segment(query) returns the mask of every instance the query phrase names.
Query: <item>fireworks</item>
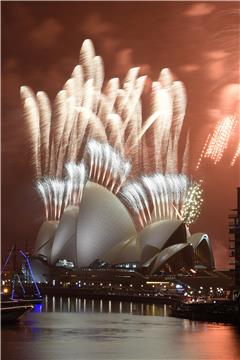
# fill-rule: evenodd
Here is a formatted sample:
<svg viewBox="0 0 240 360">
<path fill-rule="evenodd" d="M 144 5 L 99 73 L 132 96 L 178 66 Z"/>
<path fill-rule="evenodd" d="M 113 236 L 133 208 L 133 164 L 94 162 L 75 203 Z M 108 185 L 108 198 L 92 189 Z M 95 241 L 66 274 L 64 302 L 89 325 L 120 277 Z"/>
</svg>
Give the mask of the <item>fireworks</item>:
<svg viewBox="0 0 240 360">
<path fill-rule="evenodd" d="M 131 170 L 131 166 L 130 162 L 123 159 L 121 155 L 115 151 L 110 145 L 106 144 L 102 144 L 94 140 L 90 140 L 87 144 L 86 148 L 90 162 L 90 166 L 89 179 L 109 188 L 112 192 L 117 193 L 128 176 Z"/>
<path fill-rule="evenodd" d="M 90 140 L 86 146 L 88 157 L 86 155 L 86 162 L 82 161 L 78 163 L 72 161 L 65 164 L 65 168 L 66 176 L 63 180 L 56 178 L 45 177 L 41 180 L 37 180 L 37 189 L 44 203 L 45 209 L 45 217 L 49 220 L 58 220 L 61 216 L 65 208 L 69 205 L 80 206 L 83 193 L 87 180 L 91 180 L 100 184 L 107 188 L 115 194 L 119 191 L 126 180 L 131 170 L 131 163 L 125 160 L 107 144 L 102 144 L 94 140 Z M 88 173 L 88 167 L 90 170 Z"/>
<path fill-rule="evenodd" d="M 234 116 L 227 116 L 218 122 L 212 133 L 209 134 L 205 143 L 199 159 L 197 165 L 196 169 L 200 169 L 199 168 L 204 157 L 212 160 L 215 165 L 222 159 L 224 152 L 228 146 L 229 141 L 231 134 L 233 134 L 235 127 L 237 123 L 237 118 Z M 233 166 L 238 156 L 238 150 L 237 150 L 231 162 L 231 166 Z"/>
<path fill-rule="evenodd" d="M 102 59 L 96 55 L 92 42 L 88 39 L 83 43 L 80 53 L 80 64 L 75 67 L 71 77 L 57 95 L 52 108 L 45 92 L 38 92 L 36 96 L 28 87 L 21 87 L 21 94 L 26 122 L 30 134 L 29 139 L 37 180 L 37 187 L 45 206 L 46 219 L 57 220 L 68 205 L 80 206 L 86 180 L 97 182 L 119 196 L 135 214 L 141 227 L 162 219 L 182 219 L 183 209 L 190 183 L 186 175 L 177 175 L 180 167 L 183 174 L 187 172 L 189 152 L 189 131 L 181 160 L 179 156 L 179 142 L 184 120 L 186 105 L 186 94 L 184 86 L 180 81 L 174 81 L 169 69 L 162 69 L 158 81 L 153 82 L 150 96 L 151 100 L 151 112 L 145 120 L 142 116 L 142 103 L 141 99 L 147 76 L 139 76 L 139 68 L 133 68 L 129 70 L 121 88 L 119 78 L 110 79 L 106 84 L 104 80 L 104 69 Z M 129 176 L 138 175 L 151 169 L 156 174 L 149 176 L 142 176 L 139 181 L 125 184 Z M 227 144 L 229 131 L 216 130 L 217 134 L 222 134 L 221 142 Z M 225 147 L 218 145 L 218 152 Z M 192 222 L 195 213 L 187 223 Z M 193 193 L 192 197 L 197 201 L 197 197 Z M 233 127 L 233 120 L 228 120 Z M 213 151 L 214 158 L 219 159 Z M 209 149 L 215 146 L 208 144 Z M 65 169 L 66 176 L 62 181 Z M 208 148 L 206 154 L 210 154 Z"/>
<path fill-rule="evenodd" d="M 147 223 L 151 223 L 155 221 L 166 219 L 183 219 L 182 214 L 183 210 L 182 208 L 190 183 L 188 179 L 185 175 L 175 175 L 177 174 L 165 175 L 158 173 L 150 176 L 142 176 L 139 182 L 132 182 L 123 187 L 121 192 L 120 197 L 133 212 L 136 216 L 141 227 L 144 227 Z"/>
<path fill-rule="evenodd" d="M 57 179 L 43 178 L 45 179 L 37 181 L 37 189 L 44 202 L 46 219 L 51 220 L 59 220 L 61 216 L 63 209 L 65 208 L 68 201 L 68 195 L 65 182 L 61 180 Z"/>
<path fill-rule="evenodd" d="M 200 214 L 203 201 L 202 197 L 203 191 L 201 184 L 201 182 L 197 183 L 193 183 L 187 192 L 185 200 L 183 206 L 183 217 L 185 224 L 189 226 L 190 224 L 194 223 Z"/>
<path fill-rule="evenodd" d="M 235 163 L 240 156 L 240 144 L 239 142 L 238 147 L 233 157 L 230 165 L 233 166 L 235 165 Z"/>
<path fill-rule="evenodd" d="M 122 158 L 126 157 L 130 159 L 132 166 L 131 170 L 134 175 L 145 172 L 149 165 L 147 160 L 150 156 L 153 160 L 151 166 L 153 171 L 177 173 L 179 164 L 183 162 L 183 168 L 187 168 L 185 161 L 178 161 L 178 144 L 184 118 L 186 105 L 186 96 L 184 86 L 181 82 L 172 80 L 171 72 L 167 69 L 162 70 L 158 81 L 153 82 L 151 93 L 152 110 L 148 118 L 144 120 L 142 116 L 142 104 L 141 99 L 146 79 L 146 76 L 138 76 L 139 68 L 133 68 L 129 70 L 121 88 L 118 78 L 109 79 L 108 83 L 104 81 L 104 69 L 102 59 L 96 55 L 91 40 L 85 40 L 80 51 L 80 64 L 74 68 L 71 78 L 67 80 L 63 88 L 57 95 L 52 108 L 45 92 L 38 92 L 36 96 L 28 87 L 21 87 L 21 97 L 23 102 L 24 116 L 29 132 L 29 143 L 36 175 L 38 179 L 44 176 L 59 177 L 63 175 L 64 166 L 66 162 L 78 162 L 83 156 L 87 142 L 92 139 L 110 145 Z M 96 172 L 100 167 L 102 156 L 99 151 L 95 164 L 96 168 L 92 170 Z M 188 144 L 186 144 L 185 155 L 188 151 Z M 91 176 L 98 175 L 92 173 L 90 169 Z"/>
<path fill-rule="evenodd" d="M 70 162 L 65 164 L 65 168 L 67 173 L 67 194 L 66 199 L 70 202 L 68 203 L 75 206 L 80 205 L 80 204 L 82 197 L 84 187 L 88 177 L 87 176 L 87 170 L 85 165 L 82 161 L 78 164 L 73 163 L 75 162 Z M 65 200 L 65 205 L 66 207 L 67 203 Z"/>
</svg>

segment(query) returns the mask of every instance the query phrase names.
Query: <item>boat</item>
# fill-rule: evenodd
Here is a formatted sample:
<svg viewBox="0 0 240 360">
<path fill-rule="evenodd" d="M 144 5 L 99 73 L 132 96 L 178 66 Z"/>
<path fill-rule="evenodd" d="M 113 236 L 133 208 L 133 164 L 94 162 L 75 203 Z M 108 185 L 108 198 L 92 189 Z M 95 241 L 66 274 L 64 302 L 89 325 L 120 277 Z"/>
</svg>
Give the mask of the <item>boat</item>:
<svg viewBox="0 0 240 360">
<path fill-rule="evenodd" d="M 2 275 L 5 270 L 7 266 L 10 262 L 11 256 L 13 259 L 13 271 L 11 275 L 11 287 L 5 286 L 2 290 L 1 297 L 2 305 L 7 302 L 9 307 L 18 306 L 25 306 L 39 304 L 43 303 L 43 298 L 41 294 L 33 273 L 28 256 L 28 255 L 21 250 L 17 249 L 14 244 L 3 266 L 2 271 Z M 17 255 L 20 255 L 24 260 L 25 266 L 25 270 L 28 274 L 29 278 L 27 284 L 23 280 L 23 271 L 17 271 L 17 267 L 16 260 Z"/>
<path fill-rule="evenodd" d="M 1 306 L 1 320 L 2 324 L 12 322 L 10 323 L 20 320 L 21 317 L 27 312 L 33 309 L 33 306 L 31 305 L 15 305 L 11 304 L 11 306 L 6 306 L 6 304 L 3 305 L 5 306 Z"/>
<path fill-rule="evenodd" d="M 198 302 L 178 302 L 170 306 L 171 316 L 193 320 L 201 321 L 214 322 L 218 322 L 236 324 L 240 324 L 240 306 L 239 301 L 231 300 L 212 300 L 214 301 Z"/>
</svg>

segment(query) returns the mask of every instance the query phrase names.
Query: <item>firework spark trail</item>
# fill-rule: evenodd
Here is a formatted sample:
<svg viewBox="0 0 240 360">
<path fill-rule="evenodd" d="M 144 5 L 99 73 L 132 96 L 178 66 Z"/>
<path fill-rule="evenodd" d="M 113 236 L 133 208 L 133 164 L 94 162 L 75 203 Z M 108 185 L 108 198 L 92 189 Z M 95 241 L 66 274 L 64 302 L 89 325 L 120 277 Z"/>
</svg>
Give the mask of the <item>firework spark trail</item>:
<svg viewBox="0 0 240 360">
<path fill-rule="evenodd" d="M 93 106 L 93 111 L 97 113 L 101 98 L 101 92 L 104 81 L 104 67 L 102 59 L 100 56 L 95 56 L 93 60 L 93 72 L 94 84 L 95 94 Z"/>
<path fill-rule="evenodd" d="M 105 94 L 101 94 L 98 116 L 101 118 L 105 127 L 107 126 L 107 116 L 110 114 L 115 113 L 115 111 L 114 106 L 118 95 L 119 87 L 119 79 L 117 78 L 113 78 L 108 81 L 106 88 Z"/>
<path fill-rule="evenodd" d="M 125 185 L 121 191 L 121 196 L 130 206 L 138 217 L 138 221 L 140 222 L 141 227 L 145 227 L 144 226 L 147 222 L 146 216 L 145 216 L 143 204 L 140 196 L 132 184 L 131 183 L 126 185 Z"/>
<path fill-rule="evenodd" d="M 67 95 L 67 98 L 72 98 L 74 101 L 73 105 L 74 103 L 73 109 L 76 105 L 75 92 L 75 82 L 73 78 L 71 78 L 67 80 L 64 85 L 63 90 L 65 90 Z"/>
<path fill-rule="evenodd" d="M 99 176 L 100 178 L 101 164 L 101 160 L 103 156 L 102 151 L 102 147 L 100 143 L 96 142 L 96 152 L 94 168 L 93 177 L 97 183 Z"/>
<path fill-rule="evenodd" d="M 173 211 L 175 211 L 176 217 L 178 217 L 178 215 L 180 212 L 180 205 L 181 193 L 181 189 L 182 185 L 181 184 L 180 178 L 179 176 L 175 176 L 177 174 L 171 175 L 172 179 L 174 190 L 174 198 L 172 204 L 171 203 Z"/>
<path fill-rule="evenodd" d="M 30 147 L 32 152 L 32 156 L 34 167 L 35 165 L 36 173 L 37 177 L 41 175 L 41 167 L 39 162 L 40 158 L 40 126 L 39 113 L 36 101 L 35 95 L 29 87 L 25 86 L 21 86 L 20 90 L 20 94 L 23 105 L 23 114 L 29 130 L 29 135 Z"/>
<path fill-rule="evenodd" d="M 87 158 L 90 163 L 89 179 L 105 186 L 106 187 L 110 186 L 109 190 L 115 193 L 119 191 L 122 185 L 125 181 L 131 169 L 131 164 L 127 161 L 108 144 L 106 143 L 103 144 L 91 139 L 87 144 L 86 149 Z"/>
<path fill-rule="evenodd" d="M 165 171 L 165 162 L 170 132 L 172 119 L 172 98 L 171 94 L 168 89 L 162 88 L 159 82 L 153 82 L 152 99 L 152 109 L 154 113 L 157 112 L 159 113 L 159 117 L 156 120 L 153 125 L 154 131 L 153 140 L 154 144 L 155 166 L 155 170 L 163 172 Z"/>
<path fill-rule="evenodd" d="M 180 183 L 179 189 L 180 187 L 180 196 L 179 207 L 178 211 L 180 216 L 180 218 L 182 218 L 183 210 L 183 204 L 185 200 L 187 193 L 188 190 L 191 185 L 191 183 L 187 176 L 181 173 L 179 181 Z"/>
<path fill-rule="evenodd" d="M 48 208 L 49 219 L 52 220 L 54 217 L 54 210 L 53 205 L 52 192 L 51 187 L 49 181 L 51 181 L 52 180 L 48 178 L 44 178 L 43 183 L 47 200 Z"/>
<path fill-rule="evenodd" d="M 109 190 L 113 192 L 113 190 L 116 185 L 117 178 L 121 176 L 121 159 L 119 155 L 117 153 L 113 152 L 112 157 L 112 163 L 113 165 L 111 173 L 112 173 L 112 184 Z"/>
<path fill-rule="evenodd" d="M 223 153 L 226 148 L 227 147 L 232 128 L 234 124 L 234 118 L 232 117 L 226 117 L 218 124 L 208 145 L 208 147 L 205 154 L 205 157 L 209 157 L 213 160 L 215 164 L 221 160 Z"/>
<path fill-rule="evenodd" d="M 135 189 L 137 193 L 138 193 L 142 200 L 145 208 L 147 209 L 148 216 L 150 221 L 152 220 L 152 219 L 149 207 L 147 196 L 143 187 L 140 183 L 133 183 L 132 185 Z"/>
<path fill-rule="evenodd" d="M 128 202 L 135 211 L 140 223 L 146 225 L 148 221 L 146 217 L 145 210 L 146 208 L 150 222 L 165 219 L 182 218 L 181 213 L 181 207 L 186 195 L 189 182 L 186 176 L 173 174 L 164 176 L 163 174 L 158 173 L 151 176 L 143 176 L 140 181 L 140 183 L 136 182 L 130 183 L 123 187 L 120 195 L 128 199 Z M 154 218 L 150 214 L 150 207 L 148 197 L 147 195 L 150 195 L 150 199 L 152 203 Z M 132 204 L 135 200 L 136 208 Z M 145 190 L 143 192 L 143 185 Z"/>
<path fill-rule="evenodd" d="M 182 128 L 185 115 L 186 107 L 186 92 L 183 83 L 179 81 L 175 81 L 172 86 L 173 106 L 172 127 L 170 133 L 170 139 L 168 147 L 166 165 L 166 173 L 173 173 L 177 171 L 178 161 L 178 146 L 180 135 Z"/>
<path fill-rule="evenodd" d="M 99 155 L 98 153 L 99 149 L 97 141 L 92 141 L 91 144 L 91 149 L 93 157 L 92 162 L 91 160 L 92 168 L 91 179 L 93 179 L 94 180 L 96 175 L 98 159 Z"/>
<path fill-rule="evenodd" d="M 136 138 L 135 142 L 133 144 L 130 149 L 130 150 L 135 146 L 136 146 L 139 141 L 140 143 L 140 141 L 143 137 L 147 131 L 154 123 L 159 117 L 160 116 L 160 112 L 158 111 L 156 111 L 148 117 L 143 126 L 141 130 L 141 131 Z"/>
<path fill-rule="evenodd" d="M 60 218 L 63 202 L 63 197 L 65 190 L 65 185 L 64 181 L 57 179 L 52 179 L 51 182 L 52 191 L 54 195 L 53 200 L 54 198 L 54 205 L 53 203 L 54 209 L 54 220 L 59 220 Z"/>
<path fill-rule="evenodd" d="M 95 56 L 93 60 L 93 72 L 94 86 L 98 93 L 99 92 L 100 94 L 103 85 L 104 79 L 104 67 L 102 59 L 100 56 Z"/>
<path fill-rule="evenodd" d="M 217 123 L 212 133 L 208 135 L 208 137 L 205 143 L 202 151 L 198 161 L 196 169 L 200 169 L 199 168 L 203 159 L 204 158 L 208 158 L 212 160 L 215 165 L 222 159 L 224 152 L 228 145 L 230 136 L 233 131 L 234 127 L 236 124 L 236 116 L 226 116 Z"/>
<path fill-rule="evenodd" d="M 127 100 L 127 107 L 125 104 L 126 115 L 123 126 L 123 131 L 125 132 L 126 129 L 133 116 L 134 113 L 137 106 L 140 101 L 141 96 L 143 91 L 146 79 L 146 76 L 143 76 L 136 79 L 136 83 L 131 85 L 131 92 L 128 97 Z M 135 135 L 137 134 L 136 132 Z"/>
<path fill-rule="evenodd" d="M 73 188 L 73 184 L 72 180 L 66 180 L 65 191 L 63 207 L 64 209 L 68 207 L 67 206 L 72 202 L 70 200 L 72 196 Z"/>
<path fill-rule="evenodd" d="M 66 109 L 66 113 L 65 111 L 66 118 L 63 126 L 61 139 L 60 140 L 60 146 L 58 154 L 56 154 L 56 152 L 54 148 L 53 149 L 54 153 L 53 154 L 53 158 L 57 159 L 57 167 L 55 171 L 55 172 L 58 176 L 62 176 L 63 167 L 64 161 L 69 161 L 72 157 L 71 151 L 72 149 L 70 140 L 73 127 L 76 120 L 75 102 L 73 95 L 72 97 L 66 97 L 65 103 Z"/>
<path fill-rule="evenodd" d="M 116 173 L 121 171 L 118 154 L 113 151 L 111 153 L 111 158 L 108 171 L 108 176 L 106 181 L 106 185 L 107 187 L 110 183 L 112 179 L 113 181 Z"/>
<path fill-rule="evenodd" d="M 69 192 L 69 201 L 71 205 L 79 206 L 82 198 L 83 190 L 87 180 L 88 176 L 86 167 L 83 161 L 77 164 L 73 162 L 69 162 L 65 164 L 65 167 L 67 175 L 67 181 Z"/>
<path fill-rule="evenodd" d="M 240 143 L 239 143 L 236 151 L 234 155 L 230 164 L 230 166 L 234 166 L 237 160 L 238 157 L 239 159 L 240 155 Z"/>
<path fill-rule="evenodd" d="M 111 156 L 111 150 L 112 150 L 110 146 L 107 144 L 103 144 L 104 163 L 105 164 L 103 170 L 102 175 L 101 182 L 104 186 L 104 183 L 106 175 L 110 160 Z"/>
<path fill-rule="evenodd" d="M 104 151 L 103 145 L 97 142 L 96 143 L 96 148 L 95 165 L 93 177 L 94 178 L 96 182 L 98 182 L 102 172 L 102 164 L 104 160 L 103 149 Z"/>
<path fill-rule="evenodd" d="M 139 204 L 140 207 L 141 205 L 141 210 L 140 208 L 142 216 L 142 217 L 144 221 L 144 226 L 147 225 L 148 222 L 146 216 L 144 207 L 142 205 L 141 198 L 138 192 L 136 190 L 135 195 L 135 202 L 136 200 Z"/>
<path fill-rule="evenodd" d="M 76 175 L 77 169 L 77 165 L 73 162 L 69 162 L 65 164 L 66 173 L 67 173 L 68 184 L 69 188 L 71 183 L 71 191 L 69 195 L 69 202 L 73 204 L 74 202 L 75 204 L 75 180 L 77 176 Z"/>
<path fill-rule="evenodd" d="M 163 154 L 161 166 L 159 170 L 166 172 L 167 153 L 171 132 L 172 123 L 173 117 L 173 101 L 172 88 L 171 75 L 169 69 L 163 69 L 160 73 L 159 81 L 161 85 L 159 92 L 159 104 L 157 104 L 159 110 L 162 112 L 159 125 L 162 127 L 163 131 L 160 154 Z M 156 140 L 157 134 L 156 132 L 154 135 L 156 145 L 157 141 Z M 157 125 L 157 123 L 154 124 Z"/>
<path fill-rule="evenodd" d="M 134 67 L 136 68 L 131 68 L 128 72 L 126 76 L 123 87 L 123 92 L 120 94 L 123 94 L 123 96 L 120 96 L 119 111 L 121 115 L 124 111 L 128 112 L 129 110 L 128 104 L 132 94 L 135 89 L 135 82 L 137 78 L 138 73 L 140 68 L 138 67 Z M 127 116 L 125 121 L 128 121 L 129 119 Z"/>
<path fill-rule="evenodd" d="M 150 195 L 153 207 L 154 217 L 155 220 L 157 218 L 156 203 L 156 187 L 154 182 L 152 178 L 153 177 L 146 176 L 142 176 L 141 181 L 146 189 L 148 190 Z"/>
<path fill-rule="evenodd" d="M 89 111 L 88 111 L 81 106 L 80 106 L 76 109 L 78 113 L 77 122 L 77 135 L 76 133 L 77 139 L 77 145 L 76 143 L 77 149 L 77 153 L 80 153 L 81 148 L 85 135 L 86 137 L 86 132 L 89 121 Z"/>
<path fill-rule="evenodd" d="M 135 199 L 131 192 L 126 189 L 123 189 L 122 193 L 121 191 L 121 196 L 128 206 L 133 209 L 138 218 L 138 220 L 142 228 L 144 227 L 144 223 L 142 217 L 140 213 L 141 210 L 139 209 L 138 204 Z"/>
<path fill-rule="evenodd" d="M 84 73 L 85 81 L 89 79 L 93 78 L 93 74 L 94 70 L 93 65 L 93 60 L 95 56 L 95 51 L 91 40 L 90 39 L 86 39 L 83 43 L 80 52 L 80 65 L 81 63 L 84 71 Z"/>
<path fill-rule="evenodd" d="M 107 118 L 108 122 L 108 126 L 109 134 L 108 142 L 116 149 L 120 151 L 120 152 L 124 157 L 124 143 L 123 139 L 122 122 L 120 116 L 117 114 L 109 114 Z"/>
<path fill-rule="evenodd" d="M 61 90 L 57 95 L 54 102 L 54 108 L 52 121 L 51 126 L 51 136 L 50 134 L 51 142 L 49 160 L 49 175 L 53 176 L 56 173 L 61 173 L 62 169 L 62 159 L 63 155 L 61 150 L 61 146 L 63 135 L 65 124 L 67 120 L 67 108 L 66 103 L 67 95 L 65 90 Z"/>
<path fill-rule="evenodd" d="M 40 138 L 41 154 L 41 172 L 44 176 L 48 173 L 49 151 L 50 132 L 51 118 L 51 108 L 49 100 L 45 92 L 38 92 L 37 95 L 37 101 L 39 110 L 40 118 L 40 132 L 41 140 Z"/>
<path fill-rule="evenodd" d="M 125 148 L 128 155 L 129 156 L 131 156 L 131 161 L 133 162 L 134 168 L 138 169 L 140 168 L 140 164 L 142 160 L 142 145 L 138 142 L 135 141 L 135 140 L 137 136 L 135 135 L 141 133 L 142 123 L 142 110 L 140 102 L 138 101 L 135 106 L 134 112 L 133 113 L 131 119 L 128 124 L 128 135 L 125 139 Z M 128 150 L 131 149 L 131 151 Z"/>
<path fill-rule="evenodd" d="M 161 194 L 159 191 L 159 185 L 156 181 L 156 178 L 154 174 L 150 179 L 151 179 L 151 191 L 149 188 L 148 191 L 153 192 L 153 195 L 155 199 L 153 202 L 155 218 L 155 220 L 165 217 L 162 215 L 163 207 L 163 201 L 161 207 Z"/>
<path fill-rule="evenodd" d="M 173 216 L 173 210 L 177 213 L 179 209 L 180 197 L 181 185 L 180 181 L 179 176 L 175 176 L 171 174 L 167 174 L 167 179 L 170 184 L 170 189 L 171 187 L 170 193 L 172 194 L 171 203 L 170 201 L 171 207 L 171 219 Z"/>
<path fill-rule="evenodd" d="M 128 161 L 124 161 L 126 162 L 122 162 L 122 167 L 120 179 L 119 184 L 115 191 L 115 194 L 117 194 L 121 188 L 123 184 L 127 179 L 127 178 L 131 171 L 132 166 L 130 162 Z"/>
<path fill-rule="evenodd" d="M 65 187 L 65 183 L 63 180 L 47 178 L 46 177 L 37 182 L 37 188 L 40 195 L 44 202 L 46 220 L 59 220 L 64 209 L 66 204 Z"/>
<path fill-rule="evenodd" d="M 94 102 L 94 90 L 93 79 L 88 79 L 90 80 L 87 80 L 83 87 L 83 94 L 82 107 L 89 110 L 92 110 Z"/>
<path fill-rule="evenodd" d="M 47 221 L 49 217 L 48 208 L 48 202 L 46 194 L 45 189 L 44 183 L 42 181 L 38 180 L 36 184 L 37 190 L 39 194 L 43 201 L 45 209 L 45 217 Z"/>
<path fill-rule="evenodd" d="M 173 177 L 171 174 L 167 174 L 165 177 L 166 187 L 167 187 L 168 199 L 168 217 L 173 218 L 173 206 L 176 194 L 175 182 Z"/>
<path fill-rule="evenodd" d="M 211 134 L 209 133 L 207 138 L 205 142 L 199 158 L 196 168 L 196 170 L 198 170 L 201 164 L 202 160 L 203 159 L 208 145 L 210 140 Z"/>
<path fill-rule="evenodd" d="M 158 219 L 173 218 L 175 213 L 175 217 L 181 218 L 181 211 L 182 205 L 186 195 L 189 185 L 188 179 L 185 175 L 169 174 L 165 175 L 158 173 L 149 176 L 145 176 L 141 177 L 141 181 L 146 191 L 150 196 L 153 208 L 154 218 L 156 220 Z"/>
<path fill-rule="evenodd" d="M 158 173 L 153 175 L 153 180 L 157 189 L 157 199 L 158 211 L 159 217 L 161 217 L 166 218 L 168 214 L 168 195 L 167 191 L 166 182 L 165 178 L 163 174 Z M 162 211 L 161 209 L 162 207 Z M 161 214 L 162 212 L 162 216 Z"/>
<path fill-rule="evenodd" d="M 189 188 L 186 194 L 182 209 L 183 218 L 186 225 L 188 226 L 196 221 L 200 214 L 203 201 L 202 196 L 203 190 L 200 181 L 199 183 L 195 182 Z"/>
<path fill-rule="evenodd" d="M 85 108 L 78 109 L 86 114 L 86 118 L 88 122 L 89 130 L 88 138 L 90 139 L 93 138 L 99 139 L 102 141 L 107 141 L 107 137 L 104 125 L 103 124 L 97 115 L 95 114 L 90 110 Z"/>
<path fill-rule="evenodd" d="M 111 157 L 108 170 L 108 174 L 105 185 L 107 188 L 108 186 L 111 181 L 112 175 L 112 171 L 113 173 L 115 166 L 116 168 L 115 162 L 114 164 L 116 156 L 114 152 L 112 152 L 111 155 Z"/>
<path fill-rule="evenodd" d="M 86 148 L 86 152 L 88 153 L 90 160 L 90 164 L 89 177 L 91 180 L 93 173 L 93 169 L 95 158 L 95 140 L 91 139 L 93 140 L 90 140 L 87 144 Z"/>
<path fill-rule="evenodd" d="M 99 181 L 102 171 L 102 165 L 104 157 L 103 152 L 103 148 L 100 143 L 98 147 L 99 148 L 98 151 L 98 159 L 96 163 L 96 167 L 98 167 L 97 175 L 96 178 L 96 182 L 100 182 Z"/>
<path fill-rule="evenodd" d="M 157 184 L 155 180 L 154 176 L 144 176 L 140 179 L 143 184 L 148 194 L 149 192 L 150 196 L 152 202 L 154 215 L 154 219 L 160 218 L 161 216 L 160 211 L 161 213 L 160 204 L 160 200 L 158 188 Z"/>
<path fill-rule="evenodd" d="M 60 219 L 61 216 L 62 206 L 64 203 L 65 186 L 65 182 L 61 180 L 57 180 L 56 183 L 56 199 L 57 205 L 56 203 L 57 212 L 56 219 Z"/>
<path fill-rule="evenodd" d="M 72 73 L 73 84 L 74 88 L 75 98 L 76 106 L 78 107 L 82 105 L 83 90 L 84 78 L 83 70 L 81 65 L 76 65 Z"/>
<path fill-rule="evenodd" d="M 38 177 L 39 179 L 42 175 L 40 161 L 40 133 L 39 114 L 38 109 L 36 103 L 34 99 L 29 97 L 25 100 L 24 105 L 24 116 L 29 127 L 31 137 L 30 144 L 33 156 L 33 162 L 35 166 L 37 179 Z"/>
<path fill-rule="evenodd" d="M 78 204 L 80 204 L 82 198 L 83 190 L 87 180 L 88 176 L 87 169 L 84 163 L 85 162 L 80 162 L 78 165 L 79 177 L 80 189 L 77 200 Z"/>
</svg>

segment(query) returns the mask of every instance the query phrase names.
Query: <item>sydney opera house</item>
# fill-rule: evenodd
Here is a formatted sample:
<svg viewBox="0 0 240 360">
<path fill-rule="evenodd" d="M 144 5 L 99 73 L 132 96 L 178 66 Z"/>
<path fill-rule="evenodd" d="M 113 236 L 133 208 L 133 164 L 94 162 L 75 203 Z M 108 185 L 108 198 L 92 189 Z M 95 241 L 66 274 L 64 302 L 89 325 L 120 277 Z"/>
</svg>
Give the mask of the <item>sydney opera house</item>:
<svg viewBox="0 0 240 360">
<path fill-rule="evenodd" d="M 117 196 L 102 186 L 89 181 L 84 188 L 82 201 L 79 207 L 68 205 L 59 221 L 45 221 L 39 230 L 35 247 L 35 256 L 50 267 L 63 267 L 77 271 L 85 267 L 91 267 L 97 260 L 99 264 L 128 267 L 132 264 L 146 274 L 156 274 L 162 270 L 172 273 L 178 272 L 182 269 L 188 270 L 196 268 L 209 269 L 214 269 L 214 261 L 210 242 L 207 234 L 197 233 L 190 235 L 189 231 L 183 221 L 176 219 L 165 219 L 154 222 L 138 231 L 129 212 Z"/>
<path fill-rule="evenodd" d="M 142 76 L 138 67 L 129 69 L 123 82 L 119 78 L 106 79 L 103 61 L 100 56 L 95 55 L 95 50 L 91 40 L 86 39 L 80 51 L 80 61 L 54 100 L 53 105 L 45 92 L 40 91 L 35 94 L 31 89 L 25 86 L 21 87 L 21 95 L 24 117 L 29 133 L 29 141 L 35 173 L 37 188 L 45 208 L 45 219 L 38 232 L 34 253 L 35 259 L 49 269 L 66 268 L 76 271 L 94 266 L 131 267 L 150 275 L 163 271 L 173 273 L 184 269 L 188 270 L 196 268 L 214 269 L 214 262 L 211 246 L 207 235 L 203 233 L 190 234 L 189 227 L 198 217 L 202 203 L 200 182 L 194 182 L 188 178 L 189 140 L 189 128 L 185 134 L 183 129 L 187 100 L 185 87 L 181 81 L 175 80 L 170 70 L 166 68 L 161 70 L 158 80 L 153 82 L 149 91 L 150 105 L 145 118 L 142 109 L 144 92 L 147 76 Z"/>
</svg>

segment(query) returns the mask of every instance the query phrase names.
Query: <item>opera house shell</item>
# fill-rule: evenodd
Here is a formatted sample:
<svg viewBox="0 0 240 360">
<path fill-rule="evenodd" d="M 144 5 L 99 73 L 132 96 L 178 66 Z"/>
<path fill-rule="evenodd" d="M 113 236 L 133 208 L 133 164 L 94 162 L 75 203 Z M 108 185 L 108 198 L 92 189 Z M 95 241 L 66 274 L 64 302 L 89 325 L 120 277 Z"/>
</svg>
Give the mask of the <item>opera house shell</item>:
<svg viewBox="0 0 240 360">
<path fill-rule="evenodd" d="M 64 212 L 59 222 L 55 221 L 47 221 L 42 224 L 39 230 L 35 246 L 35 256 L 45 260 L 46 265 L 57 266 L 61 263 L 70 263 L 75 270 L 92 265 L 98 259 L 112 265 L 135 263 L 146 273 L 153 274 L 165 268 L 174 271 L 183 268 L 189 269 L 199 266 L 209 269 L 214 269 L 214 261 L 210 242 L 206 234 L 198 233 L 190 236 L 183 222 L 175 219 L 163 220 L 153 223 L 138 231 L 135 226 L 130 213 L 117 196 L 99 184 L 88 182 L 85 187 L 80 207 L 69 206 Z"/>
</svg>

